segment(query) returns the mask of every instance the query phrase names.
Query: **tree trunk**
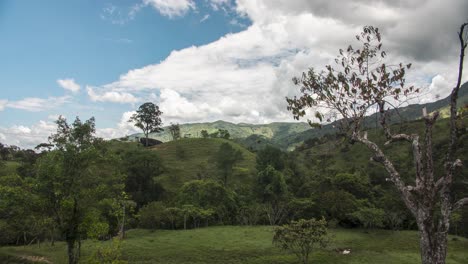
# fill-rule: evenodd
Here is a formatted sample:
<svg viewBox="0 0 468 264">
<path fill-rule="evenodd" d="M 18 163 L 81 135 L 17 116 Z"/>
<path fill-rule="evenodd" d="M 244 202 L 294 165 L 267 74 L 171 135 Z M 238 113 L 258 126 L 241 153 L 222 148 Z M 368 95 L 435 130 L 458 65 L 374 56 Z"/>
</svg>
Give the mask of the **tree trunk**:
<svg viewBox="0 0 468 264">
<path fill-rule="evenodd" d="M 55 226 L 53 225 L 52 229 L 50 238 L 51 246 L 55 246 Z"/>
<path fill-rule="evenodd" d="M 120 240 L 123 240 L 125 237 L 125 220 L 126 210 L 125 210 L 126 208 L 124 203 L 123 208 L 123 213 L 122 222 L 120 226 Z"/>
<path fill-rule="evenodd" d="M 416 218 L 420 236 L 420 244 L 421 264 L 445 264 L 445 262 L 447 251 L 447 240 L 449 225 L 449 221 L 450 215 L 441 210 L 441 215 L 436 226 L 434 222 L 434 208 L 426 205 L 425 208 L 419 208 Z"/>
<path fill-rule="evenodd" d="M 77 264 L 78 262 L 77 254 L 75 246 L 76 241 L 72 239 L 71 240 L 67 240 L 67 244 L 68 262 L 70 264 Z"/>
<path fill-rule="evenodd" d="M 447 233 L 434 232 L 434 231 L 423 228 L 423 229 L 419 231 L 420 235 L 420 242 L 421 260 L 422 264 L 445 264 L 447 244 Z"/>
</svg>

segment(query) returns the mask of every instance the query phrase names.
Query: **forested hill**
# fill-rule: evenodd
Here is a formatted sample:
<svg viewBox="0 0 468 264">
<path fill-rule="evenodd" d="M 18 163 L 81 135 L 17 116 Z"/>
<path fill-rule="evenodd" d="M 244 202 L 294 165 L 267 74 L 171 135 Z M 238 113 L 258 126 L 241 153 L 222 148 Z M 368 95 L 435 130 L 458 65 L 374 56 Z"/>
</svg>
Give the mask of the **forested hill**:
<svg viewBox="0 0 468 264">
<path fill-rule="evenodd" d="M 201 123 L 194 123 L 180 124 L 181 136 L 191 138 L 201 138 L 201 130 L 206 130 L 209 134 L 217 132 L 220 129 L 227 130 L 233 139 L 246 138 L 252 135 L 258 135 L 270 139 L 281 138 L 286 136 L 303 132 L 311 128 L 306 122 L 278 122 L 267 124 L 254 124 L 240 123 L 236 124 L 219 120 L 220 121 Z M 168 127 L 164 127 L 164 132 L 156 133 L 149 134 L 151 138 L 157 139 L 163 142 L 167 142 L 172 140 Z M 133 138 L 136 136 L 142 137 L 142 134 L 136 134 L 129 137 Z"/>
<path fill-rule="evenodd" d="M 323 126 L 322 129 L 311 129 L 309 125 L 305 122 L 276 122 L 268 124 L 257 124 L 239 123 L 237 124 L 219 120 L 215 122 L 180 124 L 181 136 L 191 138 L 201 138 L 201 130 L 206 130 L 209 134 L 214 133 L 220 129 L 226 130 L 230 133 L 230 138 L 234 139 L 239 143 L 250 149 L 255 150 L 261 149 L 266 145 L 273 145 L 284 150 L 292 150 L 303 142 L 308 139 L 319 138 L 334 131 L 333 124 Z M 438 110 L 442 112 L 442 117 L 448 116 L 448 109 L 449 95 L 447 97 L 431 103 L 423 104 L 414 104 L 396 109 L 393 113 L 392 123 L 398 123 L 420 119 L 422 115 L 422 110 L 425 106 L 429 113 Z M 168 127 L 164 127 L 164 131 L 159 133 L 152 133 L 149 137 L 165 142 L 172 140 Z M 460 107 L 468 103 L 468 82 L 461 86 L 458 101 Z M 376 123 L 376 114 L 367 117 L 366 122 L 369 127 L 375 127 Z M 141 134 L 135 134 L 128 137 L 131 139 L 144 136 Z"/>
</svg>

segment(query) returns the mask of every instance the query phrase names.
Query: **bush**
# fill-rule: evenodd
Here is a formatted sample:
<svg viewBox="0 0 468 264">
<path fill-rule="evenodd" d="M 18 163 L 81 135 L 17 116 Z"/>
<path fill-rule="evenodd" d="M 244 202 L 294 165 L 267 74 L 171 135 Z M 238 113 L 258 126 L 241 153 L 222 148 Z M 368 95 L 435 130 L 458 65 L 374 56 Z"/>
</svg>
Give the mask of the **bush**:
<svg viewBox="0 0 468 264">
<path fill-rule="evenodd" d="M 328 235 L 327 224 L 324 218 L 317 220 L 313 218 L 309 220 L 302 219 L 298 221 L 292 221 L 290 224 L 275 228 L 273 240 L 273 244 L 282 249 L 292 252 L 300 259 L 301 263 L 305 264 L 309 263 L 309 256 L 315 246 L 318 246 L 323 248 L 327 246 L 328 242 Z"/>
<path fill-rule="evenodd" d="M 368 228 L 376 228 L 383 227 L 384 223 L 385 214 L 384 210 L 378 208 L 370 207 L 364 207 L 360 208 L 355 212 L 351 214 L 351 216 L 358 220 L 362 225 L 363 227 Z"/>
<path fill-rule="evenodd" d="M 121 245 L 122 241 L 118 239 L 114 238 L 111 243 L 111 245 L 98 247 L 96 251 L 90 258 L 87 262 L 89 264 L 126 264 L 129 262 L 122 259 Z"/>
<path fill-rule="evenodd" d="M 162 202 L 152 202 L 142 207 L 139 212 L 139 226 L 143 228 L 154 229 L 160 228 L 165 226 L 165 212 L 166 208 Z"/>
</svg>

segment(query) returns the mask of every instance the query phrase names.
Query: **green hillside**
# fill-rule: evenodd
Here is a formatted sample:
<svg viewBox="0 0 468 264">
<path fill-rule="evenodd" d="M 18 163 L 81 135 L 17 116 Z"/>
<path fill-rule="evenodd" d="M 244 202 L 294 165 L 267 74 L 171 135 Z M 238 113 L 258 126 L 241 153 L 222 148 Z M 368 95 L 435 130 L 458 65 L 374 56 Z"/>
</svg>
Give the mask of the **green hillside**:
<svg viewBox="0 0 468 264">
<path fill-rule="evenodd" d="M 201 136 L 200 131 L 205 130 L 209 133 L 215 132 L 219 129 L 223 129 L 228 130 L 232 138 L 245 138 L 254 135 L 260 135 L 270 139 L 280 139 L 289 135 L 302 132 L 310 129 L 309 124 L 302 122 L 278 122 L 267 124 L 252 124 L 242 123 L 236 124 L 223 121 L 216 121 L 216 122 L 180 124 L 181 136 L 191 138 L 200 138 Z M 164 131 L 159 133 L 151 133 L 149 137 L 157 139 L 163 142 L 167 142 L 172 140 L 168 127 L 164 127 Z M 143 136 L 143 134 L 130 135 L 130 139 Z"/>
<path fill-rule="evenodd" d="M 158 176 L 158 182 L 170 193 L 175 193 L 182 184 L 190 180 L 203 179 L 218 179 L 221 174 L 214 161 L 215 156 L 222 143 L 230 143 L 235 149 L 239 149 L 242 153 L 243 159 L 233 167 L 233 178 L 229 187 L 233 189 L 239 189 L 246 188 L 252 184 L 253 176 L 255 173 L 255 155 L 239 145 L 231 141 L 223 139 L 217 139 L 187 138 L 174 141 L 172 141 L 153 147 L 152 150 L 157 152 L 161 159 L 164 167 L 164 171 L 162 175 Z"/>
</svg>

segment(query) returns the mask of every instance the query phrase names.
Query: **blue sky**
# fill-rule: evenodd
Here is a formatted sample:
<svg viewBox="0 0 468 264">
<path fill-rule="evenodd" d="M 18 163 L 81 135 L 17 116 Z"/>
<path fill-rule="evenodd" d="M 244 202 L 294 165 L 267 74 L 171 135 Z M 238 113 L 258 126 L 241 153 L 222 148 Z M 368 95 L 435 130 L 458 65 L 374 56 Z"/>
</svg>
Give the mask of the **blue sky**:
<svg viewBox="0 0 468 264">
<path fill-rule="evenodd" d="M 297 88 L 292 85 L 291 79 L 310 67 L 320 68 L 332 61 L 339 48 L 347 47 L 364 25 L 373 25 L 381 28 L 388 52 L 395 61 L 412 62 L 414 70 L 408 75 L 409 82 L 425 90 L 417 99 L 421 102 L 433 101 L 436 95 L 446 96 L 454 82 L 457 56 L 456 29 L 468 15 L 468 0 L 450 0 L 448 4 L 435 0 L 419 0 L 397 4 L 393 1 L 372 1 L 246 0 L 60 0 L 35 1 L 17 0 L 2 0 L 0 4 L 0 142 L 28 148 L 46 140 L 55 127 L 53 122 L 60 114 L 71 120 L 78 116 L 84 119 L 95 116 L 99 135 L 107 139 L 138 132 L 127 120 L 140 104 L 149 101 L 158 104 L 163 111 L 163 124 L 224 120 L 233 122 L 266 123 L 276 121 L 293 121 L 291 114 L 287 112 L 284 97 L 297 94 Z M 437 18 L 428 21 L 427 17 Z"/>
<path fill-rule="evenodd" d="M 201 45 L 211 42 L 228 33 L 240 31 L 244 27 L 228 23 L 236 16 L 223 12 L 215 12 L 207 3 L 197 6 L 197 11 L 182 17 L 169 18 L 160 14 L 150 6 L 141 8 L 132 19 L 128 14 L 139 1 L 28 1 L 15 0 L 0 2 L 0 31 L 4 37 L 0 44 L 0 57 L 3 65 L 0 76 L 2 90 L 1 97 L 12 101 L 30 97 L 59 97 L 67 94 L 57 83 L 57 79 L 72 78 L 81 85 L 88 84 L 98 85 L 111 82 L 130 69 L 141 67 L 165 59 L 171 51 L 195 45 Z M 2 125 L 16 125 L 19 119 L 27 125 L 53 112 L 29 112 L 7 107 L 0 115 Z M 73 101 L 83 105 L 64 105 L 57 113 L 72 117 L 75 113 L 87 116 L 97 115 L 92 105 L 88 105 L 86 93 L 75 96 Z M 110 125 L 107 118 L 101 118 L 100 125 Z M 97 108 L 113 108 L 112 104 L 95 106 Z M 106 10 L 116 10 L 111 14 Z M 92 108 L 84 111 L 84 106 Z M 248 20 L 242 20 L 247 26 Z M 208 14 L 208 19 L 201 21 Z"/>
</svg>

